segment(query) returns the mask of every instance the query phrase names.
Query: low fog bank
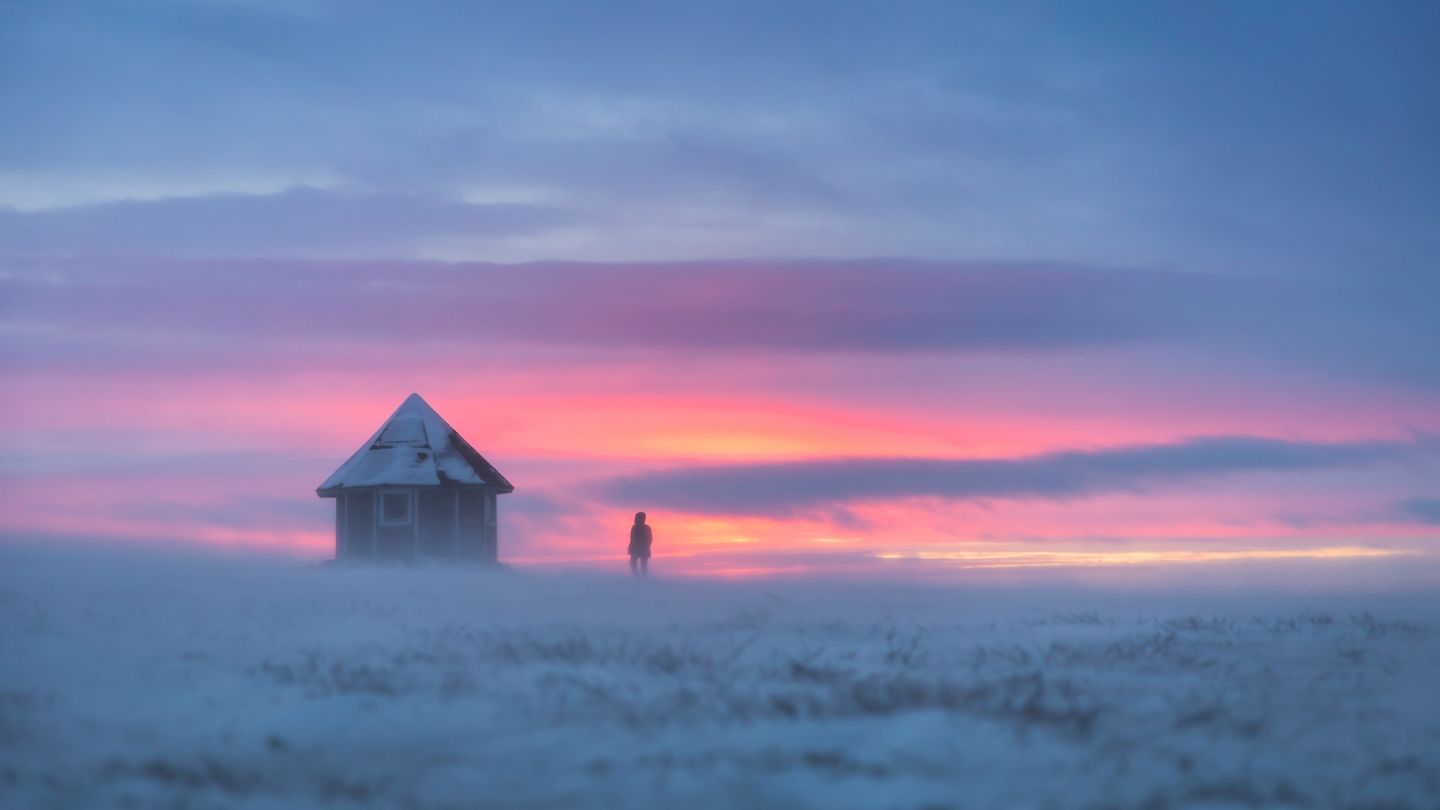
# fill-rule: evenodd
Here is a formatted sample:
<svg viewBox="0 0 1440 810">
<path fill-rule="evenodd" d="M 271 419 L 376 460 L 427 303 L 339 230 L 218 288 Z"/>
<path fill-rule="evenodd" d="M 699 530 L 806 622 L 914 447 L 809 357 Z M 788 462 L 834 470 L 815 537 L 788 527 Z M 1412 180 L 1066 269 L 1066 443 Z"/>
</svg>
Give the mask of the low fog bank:
<svg viewBox="0 0 1440 810">
<path fill-rule="evenodd" d="M 613 573 L 457 568 L 354 568 L 255 555 L 13 546 L 0 548 L 0 798 L 5 806 L 378 807 L 568 806 L 821 807 L 1211 805 L 1432 807 L 1440 798 L 1440 702 L 1432 682 L 1440 662 L 1440 597 L 1434 592 L 1315 592 L 1237 588 L 1100 587 L 1053 578 L 928 582 L 797 579 L 715 580 L 659 576 L 636 582 L 620 567 Z"/>
<path fill-rule="evenodd" d="M 1116 604 L 1184 600 L 1198 607 L 1247 601 L 1353 600 L 1357 603 L 1423 601 L 1440 589 L 1440 555 L 1420 547 L 1373 556 L 1301 556 L 1273 559 L 1262 557 L 1191 562 L 1172 561 L 1099 563 L 1107 551 L 1103 547 L 1083 563 L 1048 562 L 1031 564 L 1024 559 L 1044 547 L 1020 544 L 1005 552 L 990 552 L 999 560 L 887 559 L 870 552 L 714 551 L 662 554 L 651 562 L 650 592 L 676 586 L 700 602 L 718 600 L 717 609 L 772 590 L 821 602 L 838 592 L 849 602 L 858 593 L 901 596 L 909 605 L 921 592 L 947 600 L 971 592 L 985 593 L 987 604 L 1032 603 L 1037 599 L 1089 599 Z M 503 560 L 498 570 L 435 561 L 397 564 L 337 563 L 326 554 L 261 546 L 0 536 L 0 561 L 7 566 L 55 566 L 75 574 L 102 568 L 105 578 L 219 576 L 222 580 L 250 573 L 274 583 L 316 571 L 352 579 L 374 576 L 377 582 L 395 583 L 418 577 L 437 584 L 455 578 L 468 582 L 478 575 L 490 590 L 521 581 L 527 594 L 553 589 L 560 594 L 622 586 L 632 581 L 624 555 L 608 561 L 537 557 Z M 1126 557 L 1130 547 L 1118 546 L 1109 550 Z"/>
<path fill-rule="evenodd" d="M 348 564 L 242 549 L 13 544 L 0 546 L 0 592 L 45 615 L 109 611 L 113 617 L 182 598 L 184 616 L 145 616 L 166 622 L 210 615 L 219 622 L 234 614 L 239 632 L 256 606 L 312 612 L 311 618 L 342 622 L 361 634 L 415 629 L 371 621 L 375 609 L 426 622 L 487 622 L 518 626 L 576 623 L 595 632 L 722 620 L 739 613 L 765 611 L 793 621 L 889 619 L 911 622 L 994 622 L 1062 612 L 1110 610 L 1141 619 L 1196 612 L 1217 615 L 1263 611 L 1380 611 L 1399 617 L 1440 618 L 1440 573 L 1433 558 L 1253 561 L 1191 564 L 976 569 L 924 561 L 881 561 L 795 573 L 708 577 L 691 569 L 669 574 L 665 557 L 656 560 L 649 578 L 634 579 L 621 558 L 610 567 L 534 563 L 489 567 L 437 564 L 405 565 Z"/>
</svg>

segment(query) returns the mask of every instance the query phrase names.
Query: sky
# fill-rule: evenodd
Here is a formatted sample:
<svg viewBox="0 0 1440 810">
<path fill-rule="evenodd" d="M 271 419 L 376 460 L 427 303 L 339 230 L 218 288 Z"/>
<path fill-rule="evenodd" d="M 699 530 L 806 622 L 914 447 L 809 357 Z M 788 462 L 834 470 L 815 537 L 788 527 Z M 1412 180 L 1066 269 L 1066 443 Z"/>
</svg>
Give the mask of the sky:
<svg viewBox="0 0 1440 810">
<path fill-rule="evenodd" d="M 321 558 L 333 549 L 333 508 L 313 491 L 411 392 L 419 392 L 518 487 L 501 499 L 501 556 L 517 564 L 608 566 L 623 556 L 630 514 L 644 508 L 673 570 L 718 575 L 910 566 L 991 568 L 1236 559 L 1433 558 L 1440 543 L 1440 156 L 1440 7 L 1425 3 L 393 3 L 256 0 L 0 3 L 0 483 L 0 538 L 55 543 L 159 544 L 268 550 Z"/>
</svg>

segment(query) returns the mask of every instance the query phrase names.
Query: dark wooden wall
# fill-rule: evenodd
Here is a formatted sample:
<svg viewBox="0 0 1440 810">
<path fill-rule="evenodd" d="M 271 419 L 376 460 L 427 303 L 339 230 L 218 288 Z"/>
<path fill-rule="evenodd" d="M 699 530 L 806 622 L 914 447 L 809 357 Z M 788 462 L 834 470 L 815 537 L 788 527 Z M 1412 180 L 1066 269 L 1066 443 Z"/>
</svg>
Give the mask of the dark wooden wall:
<svg viewBox="0 0 1440 810">
<path fill-rule="evenodd" d="M 374 555 L 373 529 L 376 515 L 375 499 L 373 491 L 346 492 L 339 499 L 344 502 L 345 525 L 343 527 L 343 541 L 337 543 L 346 559 L 368 559 Z"/>
<path fill-rule="evenodd" d="M 496 493 L 482 488 L 397 488 L 349 491 L 337 496 L 336 515 L 337 559 L 409 560 L 417 557 L 498 562 L 496 506 Z M 411 492 L 411 521 L 403 524 L 389 524 L 378 521 L 378 492 Z"/>
<path fill-rule="evenodd" d="M 455 489 L 420 489 L 418 493 L 416 514 L 418 537 L 418 553 L 422 556 L 441 558 L 454 558 L 457 552 Z"/>
</svg>

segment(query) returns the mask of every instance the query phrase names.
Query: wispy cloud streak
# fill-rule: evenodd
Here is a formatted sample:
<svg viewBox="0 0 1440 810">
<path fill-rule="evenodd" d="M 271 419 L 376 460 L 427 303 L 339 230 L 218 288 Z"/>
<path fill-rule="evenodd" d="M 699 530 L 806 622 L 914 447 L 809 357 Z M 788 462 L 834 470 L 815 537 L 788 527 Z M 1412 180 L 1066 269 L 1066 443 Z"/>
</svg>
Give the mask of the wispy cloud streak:
<svg viewBox="0 0 1440 810">
<path fill-rule="evenodd" d="M 580 221 L 579 215 L 553 206 L 506 203 L 476 204 L 438 196 L 409 193 L 331 190 L 299 186 L 271 194 L 230 193 L 145 200 L 125 200 L 34 211 L 0 210 L 0 241 L 9 251 L 34 255 L 110 254 L 150 256 L 281 256 L 302 257 L 415 256 L 427 240 L 459 236 L 488 239 L 544 232 Z"/>
</svg>

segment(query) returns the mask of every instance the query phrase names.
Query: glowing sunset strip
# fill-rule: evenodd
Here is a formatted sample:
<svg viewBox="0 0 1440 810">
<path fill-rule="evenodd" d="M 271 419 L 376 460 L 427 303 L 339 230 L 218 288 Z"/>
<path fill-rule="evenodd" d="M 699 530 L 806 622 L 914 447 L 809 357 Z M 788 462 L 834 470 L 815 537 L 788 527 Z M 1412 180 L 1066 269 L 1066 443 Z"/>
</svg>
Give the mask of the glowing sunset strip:
<svg viewBox="0 0 1440 810">
<path fill-rule="evenodd" d="M 917 560 L 970 563 L 972 567 L 1002 568 L 1014 567 L 1137 565 L 1163 563 L 1197 563 L 1252 560 L 1374 558 L 1411 555 L 1409 551 L 1344 546 L 1307 549 L 1276 550 L 1272 549 L 1209 551 L 1118 551 L 1114 552 L 1036 551 L 926 551 L 877 553 L 873 557 L 884 560 Z"/>
</svg>

